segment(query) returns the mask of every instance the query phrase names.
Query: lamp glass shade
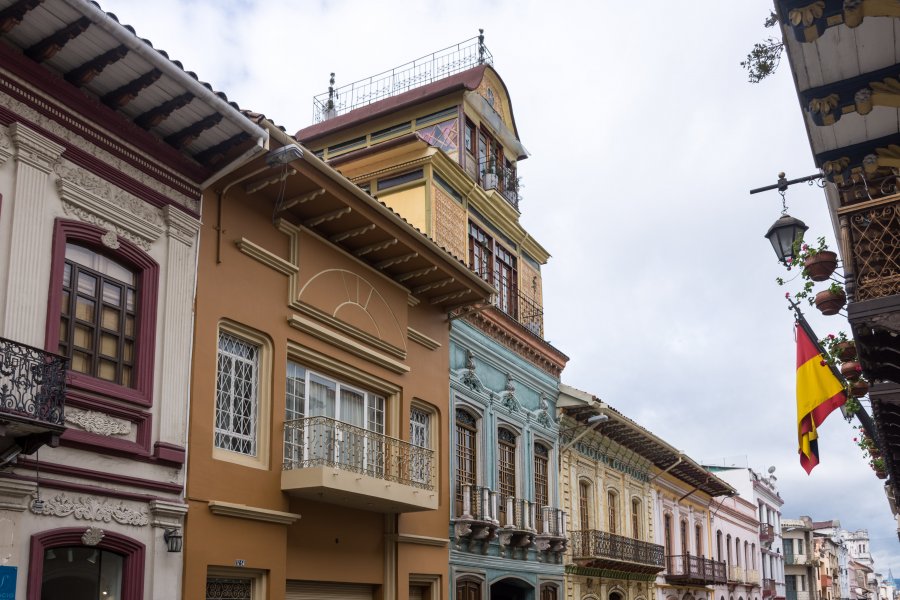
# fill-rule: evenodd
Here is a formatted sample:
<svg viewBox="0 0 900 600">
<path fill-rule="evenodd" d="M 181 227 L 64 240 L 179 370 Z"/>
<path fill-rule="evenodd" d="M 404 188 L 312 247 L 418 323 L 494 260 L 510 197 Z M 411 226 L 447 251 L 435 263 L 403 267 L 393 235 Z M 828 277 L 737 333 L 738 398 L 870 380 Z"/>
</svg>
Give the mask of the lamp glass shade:
<svg viewBox="0 0 900 600">
<path fill-rule="evenodd" d="M 809 228 L 800 220 L 785 214 L 780 217 L 769 229 L 765 237 L 770 241 L 779 261 L 786 265 L 788 264 L 788 258 L 793 259 L 794 247 L 796 242 L 802 242 L 804 234 Z"/>
<path fill-rule="evenodd" d="M 183 537 L 181 531 L 176 528 L 164 530 L 164 540 L 167 546 L 168 552 L 182 552 Z"/>
</svg>

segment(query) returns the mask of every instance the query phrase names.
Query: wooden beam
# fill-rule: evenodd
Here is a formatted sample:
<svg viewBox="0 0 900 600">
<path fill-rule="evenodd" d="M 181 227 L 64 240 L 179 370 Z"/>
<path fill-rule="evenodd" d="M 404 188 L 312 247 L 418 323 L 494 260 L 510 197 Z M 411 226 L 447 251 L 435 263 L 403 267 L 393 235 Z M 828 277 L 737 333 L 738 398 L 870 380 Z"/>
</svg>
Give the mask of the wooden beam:
<svg viewBox="0 0 900 600">
<path fill-rule="evenodd" d="M 360 257 L 373 252 L 385 249 L 398 243 L 398 239 L 392 237 L 391 239 L 369 245 L 356 250 L 354 253 L 355 256 Z"/>
<path fill-rule="evenodd" d="M 90 26 L 91 22 L 89 18 L 84 16 L 57 31 L 46 38 L 26 49 L 24 54 L 33 60 L 40 63 L 50 59 L 71 40 L 81 34 Z"/>
<path fill-rule="evenodd" d="M 173 112 L 189 104 L 195 97 L 192 93 L 187 92 L 169 100 L 158 106 L 145 112 L 134 119 L 136 124 L 145 129 L 149 129 L 158 125 L 167 118 Z"/>
<path fill-rule="evenodd" d="M 408 261 L 419 256 L 417 252 L 413 252 L 407 254 L 387 259 L 379 262 L 375 264 L 375 267 L 379 269 L 384 269 L 388 267 L 396 264 L 400 264 Z"/>
<path fill-rule="evenodd" d="M 401 274 L 394 277 L 395 281 L 399 282 L 403 282 L 413 278 L 421 277 L 430 273 L 437 270 L 437 266 L 431 266 Z"/>
<path fill-rule="evenodd" d="M 187 146 L 191 143 L 203 132 L 215 126 L 222 120 L 223 115 L 217 112 L 208 116 L 177 132 L 166 137 L 165 141 L 177 149 L 181 149 Z"/>
<path fill-rule="evenodd" d="M 412 289 L 412 294 L 417 295 L 429 290 L 442 288 L 454 281 L 452 277 L 444 279 L 422 285 Z"/>
<path fill-rule="evenodd" d="M 248 194 L 252 194 L 263 189 L 268 186 L 282 182 L 291 176 L 296 174 L 296 171 L 292 168 L 289 167 L 280 171 L 276 175 L 269 177 L 260 179 L 250 182 L 245 185 L 245 192 Z"/>
<path fill-rule="evenodd" d="M 80 87 L 85 85 L 91 81 L 109 65 L 122 59 L 127 55 L 128 50 L 124 45 L 120 45 L 100 55 L 65 74 L 64 78 L 75 86 Z"/>
<path fill-rule="evenodd" d="M 344 207 L 339 209 L 325 213 L 317 217 L 304 221 L 304 226 L 311 228 L 315 227 L 325 222 L 338 219 L 351 212 L 351 207 Z"/>
<path fill-rule="evenodd" d="M 21 0 L 0 11 L 0 34 L 6 34 L 22 21 L 26 13 L 37 7 L 43 0 Z"/>
<path fill-rule="evenodd" d="M 364 226 L 333 235 L 329 238 L 332 243 L 337 243 L 356 236 L 361 235 L 376 228 L 375 224 L 368 224 Z"/>
<path fill-rule="evenodd" d="M 440 296 L 429 299 L 430 304 L 440 304 L 447 301 L 456 299 L 461 297 L 469 293 L 468 289 L 454 292 Z"/>
<path fill-rule="evenodd" d="M 204 150 L 196 154 L 193 159 L 206 166 L 213 167 L 220 163 L 232 148 L 239 145 L 249 139 L 250 135 L 246 132 L 241 132 L 228 139 Z"/>
<path fill-rule="evenodd" d="M 104 95 L 101 99 L 102 102 L 113 109 L 119 109 L 131 102 L 141 91 L 155 82 L 161 77 L 162 72 L 155 68 L 150 71 L 136 78 L 130 82 Z"/>
<path fill-rule="evenodd" d="M 285 200 L 280 206 L 278 210 L 283 211 L 293 207 L 294 206 L 306 203 L 324 194 L 326 189 L 320 188 L 311 192 Z"/>
</svg>

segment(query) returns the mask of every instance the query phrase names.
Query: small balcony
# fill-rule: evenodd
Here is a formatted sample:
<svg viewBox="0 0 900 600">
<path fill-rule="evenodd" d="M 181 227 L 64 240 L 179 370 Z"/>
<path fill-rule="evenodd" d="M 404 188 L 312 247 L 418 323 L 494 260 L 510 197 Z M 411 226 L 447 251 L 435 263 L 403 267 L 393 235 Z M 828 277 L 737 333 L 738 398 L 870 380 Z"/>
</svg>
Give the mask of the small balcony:
<svg viewBox="0 0 900 600">
<path fill-rule="evenodd" d="M 496 191 L 512 206 L 519 211 L 519 198 L 520 180 L 514 167 L 504 165 L 497 159 L 488 158 L 481 160 L 478 164 L 477 179 L 485 191 Z"/>
<path fill-rule="evenodd" d="M 686 554 L 684 555 L 674 555 L 666 556 L 665 575 L 666 581 L 671 584 L 692 585 L 711 585 L 727 583 L 725 563 Z"/>
<path fill-rule="evenodd" d="M 0 466 L 11 461 L 19 454 L 30 454 L 43 445 L 57 446 L 60 435 L 65 431 L 64 407 L 65 403 L 67 358 L 7 339 L 0 337 L 0 424 L 4 426 L 0 430 Z"/>
<path fill-rule="evenodd" d="M 663 546 L 598 530 L 573 531 L 570 535 L 573 561 L 580 566 L 595 568 L 605 568 L 634 573 L 656 574 L 665 568 Z"/>
<path fill-rule="evenodd" d="M 454 520 L 454 535 L 457 545 L 465 543 L 468 549 L 472 549 L 473 545 L 481 545 L 482 549 L 486 550 L 487 544 L 496 537 L 500 524 L 498 517 L 499 494 L 486 487 L 464 484 L 458 492 L 457 505 L 457 516 Z"/>
<path fill-rule="evenodd" d="M 771 598 L 776 596 L 776 584 L 774 579 L 764 578 L 762 581 L 761 590 L 763 598 Z"/>
<path fill-rule="evenodd" d="M 728 570 L 728 583 L 744 583 L 746 580 L 746 573 L 744 568 L 737 566 L 731 566 Z"/>
<path fill-rule="evenodd" d="M 774 540 L 775 536 L 774 529 L 772 525 L 763 522 L 760 526 L 760 542 L 764 545 L 769 547 Z"/>
<path fill-rule="evenodd" d="M 784 565 L 811 566 L 815 564 L 814 558 L 804 554 L 784 553 Z"/>
<path fill-rule="evenodd" d="M 284 424 L 285 440 L 281 487 L 284 492 L 297 497 L 378 512 L 391 513 L 437 510 L 439 501 L 435 486 L 436 463 L 434 451 L 394 438 L 326 417 L 316 416 L 289 421 Z"/>
</svg>

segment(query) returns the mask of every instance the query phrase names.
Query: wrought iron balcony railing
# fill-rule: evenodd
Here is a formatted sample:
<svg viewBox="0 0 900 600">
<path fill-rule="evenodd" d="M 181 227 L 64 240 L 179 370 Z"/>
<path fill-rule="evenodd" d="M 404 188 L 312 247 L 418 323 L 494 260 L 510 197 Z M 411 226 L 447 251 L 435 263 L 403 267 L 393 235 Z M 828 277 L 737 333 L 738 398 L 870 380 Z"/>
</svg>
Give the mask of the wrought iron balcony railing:
<svg viewBox="0 0 900 600">
<path fill-rule="evenodd" d="M 894 295 L 900 295 L 900 195 L 895 194 L 872 201 L 862 203 L 859 207 L 852 205 L 838 211 L 842 219 L 846 218 L 849 229 L 851 251 L 856 282 L 855 301 L 862 301 Z"/>
<path fill-rule="evenodd" d="M 7 339 L 0 337 L 0 418 L 12 417 L 17 420 L 26 420 L 60 428 L 65 427 L 64 406 L 65 402 L 67 358 Z"/>
<path fill-rule="evenodd" d="M 598 530 L 583 530 L 570 532 L 570 540 L 572 551 L 572 555 L 576 562 L 587 560 L 608 560 L 623 563 L 631 563 L 647 567 L 653 567 L 654 572 L 661 571 L 664 567 L 664 550 L 663 546 Z"/>
<path fill-rule="evenodd" d="M 343 114 L 383 99 L 389 98 L 483 64 L 492 64 L 492 56 L 483 42 L 483 36 L 478 36 L 435 52 L 381 73 L 328 91 L 314 97 L 314 122 L 320 122 Z"/>
<path fill-rule="evenodd" d="M 479 161 L 477 175 L 478 181 L 486 191 L 495 190 L 503 196 L 515 209 L 519 211 L 519 201 L 520 181 L 515 168 L 501 164 L 499 160 L 489 158 Z"/>
<path fill-rule="evenodd" d="M 433 450 L 323 416 L 315 416 L 285 422 L 284 469 L 289 470 L 326 466 L 362 474 L 379 479 L 428 490 L 435 490 L 435 454 Z"/>
<path fill-rule="evenodd" d="M 666 556 L 666 578 L 673 581 L 695 582 L 702 584 L 719 584 L 727 582 L 726 563 L 687 554 L 688 555 L 672 555 Z"/>
</svg>

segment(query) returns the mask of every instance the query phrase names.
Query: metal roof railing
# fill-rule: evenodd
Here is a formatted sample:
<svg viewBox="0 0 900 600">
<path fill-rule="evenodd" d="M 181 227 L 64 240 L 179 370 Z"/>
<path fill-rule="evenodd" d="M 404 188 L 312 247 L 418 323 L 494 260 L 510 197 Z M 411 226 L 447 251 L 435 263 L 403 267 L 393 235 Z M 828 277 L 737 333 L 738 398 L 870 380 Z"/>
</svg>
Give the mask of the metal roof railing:
<svg viewBox="0 0 900 600">
<path fill-rule="evenodd" d="M 480 65 L 493 63 L 492 56 L 484 44 L 483 30 L 479 30 L 479 36 L 474 37 L 373 76 L 336 88 L 334 86 L 334 73 L 331 74 L 329 90 L 314 97 L 314 122 L 318 123 L 386 98 L 397 95 Z"/>
</svg>

